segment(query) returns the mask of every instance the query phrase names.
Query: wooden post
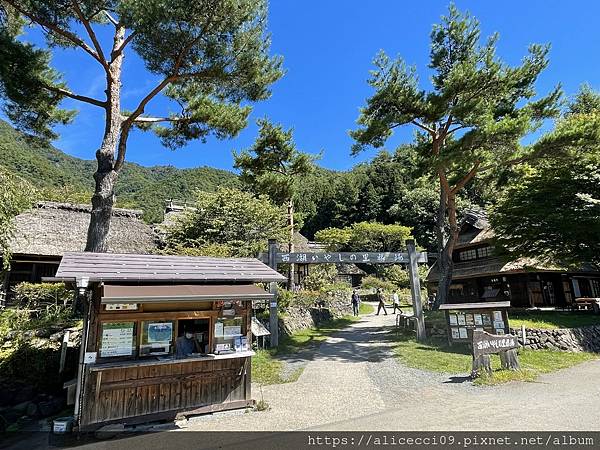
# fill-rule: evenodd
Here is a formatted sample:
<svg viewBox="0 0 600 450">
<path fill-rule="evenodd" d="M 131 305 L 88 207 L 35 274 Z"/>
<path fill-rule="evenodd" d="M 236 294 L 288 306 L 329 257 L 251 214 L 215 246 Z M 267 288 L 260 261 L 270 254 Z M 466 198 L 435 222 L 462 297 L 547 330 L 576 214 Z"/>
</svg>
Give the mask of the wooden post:
<svg viewBox="0 0 600 450">
<path fill-rule="evenodd" d="M 507 370 L 520 370 L 520 365 L 518 360 L 517 353 L 516 349 L 512 349 L 504 352 L 500 352 L 501 368 Z"/>
<path fill-rule="evenodd" d="M 273 298 L 269 300 L 269 317 L 270 339 L 270 347 L 273 348 L 278 346 L 278 318 L 277 295 L 277 282 L 270 282 L 270 291 L 273 296 Z M 275 260 L 275 256 L 277 251 L 277 242 L 273 239 L 269 239 L 268 244 L 268 264 L 273 270 L 277 270 L 277 264 Z"/>
<path fill-rule="evenodd" d="M 421 297 L 420 281 L 418 271 L 417 255 L 415 241 L 411 239 L 406 241 L 406 244 L 409 256 L 409 263 L 408 267 L 412 298 L 414 315 L 416 319 L 416 323 L 417 341 L 424 341 L 426 337 L 425 326 L 422 306 Z"/>
</svg>

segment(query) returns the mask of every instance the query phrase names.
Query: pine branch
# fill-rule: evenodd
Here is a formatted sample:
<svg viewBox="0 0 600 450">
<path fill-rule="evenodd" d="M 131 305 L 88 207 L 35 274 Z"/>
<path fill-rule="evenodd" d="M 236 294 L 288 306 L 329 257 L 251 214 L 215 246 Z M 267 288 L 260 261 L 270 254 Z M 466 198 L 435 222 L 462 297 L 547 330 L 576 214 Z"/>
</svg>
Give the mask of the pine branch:
<svg viewBox="0 0 600 450">
<path fill-rule="evenodd" d="M 92 27 L 90 23 L 89 19 L 85 18 L 77 1 L 78 0 L 72 0 L 73 7 L 79 19 L 84 26 L 93 44 L 98 56 L 100 62 L 107 71 L 109 70 L 109 67 L 103 52 L 102 48 Z"/>
<path fill-rule="evenodd" d="M 48 28 L 58 35 L 68 40 L 82 49 L 101 64 L 103 63 L 101 59 L 94 49 L 93 49 L 75 34 L 67 30 L 61 28 L 55 24 L 48 21 L 22 8 L 19 3 L 13 0 L 6 0 L 6 2 L 18 12 L 43 28 Z"/>
<path fill-rule="evenodd" d="M 108 102 L 103 101 L 93 98 L 77 94 L 65 89 L 55 86 L 48 84 L 43 83 L 42 85 L 45 89 L 76 100 L 94 105 L 99 107 L 106 108 Z"/>
</svg>

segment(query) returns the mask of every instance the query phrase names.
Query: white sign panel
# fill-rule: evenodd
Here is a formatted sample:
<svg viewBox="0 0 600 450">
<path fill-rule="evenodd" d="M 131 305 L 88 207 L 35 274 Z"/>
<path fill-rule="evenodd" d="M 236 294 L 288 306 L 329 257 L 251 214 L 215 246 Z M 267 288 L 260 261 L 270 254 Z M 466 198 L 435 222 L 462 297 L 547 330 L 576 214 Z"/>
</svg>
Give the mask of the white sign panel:
<svg viewBox="0 0 600 450">
<path fill-rule="evenodd" d="M 100 355 L 102 357 L 129 356 L 133 354 L 134 330 L 134 322 L 122 322 L 118 323 L 105 323 L 103 326 Z"/>
</svg>

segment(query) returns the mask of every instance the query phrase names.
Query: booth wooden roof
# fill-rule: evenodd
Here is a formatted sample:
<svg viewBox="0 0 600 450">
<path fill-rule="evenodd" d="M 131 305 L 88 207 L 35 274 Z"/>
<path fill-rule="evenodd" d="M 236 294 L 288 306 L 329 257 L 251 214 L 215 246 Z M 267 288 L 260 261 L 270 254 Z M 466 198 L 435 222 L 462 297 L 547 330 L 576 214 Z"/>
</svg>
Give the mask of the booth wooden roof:
<svg viewBox="0 0 600 450">
<path fill-rule="evenodd" d="M 86 278 L 91 282 L 107 281 L 122 282 L 145 282 L 156 283 L 160 282 L 176 284 L 199 282 L 214 283 L 219 282 L 248 283 L 285 281 L 285 277 L 255 258 L 225 258 L 124 254 L 94 253 L 65 253 L 55 278 L 67 281 L 71 281 Z"/>
</svg>

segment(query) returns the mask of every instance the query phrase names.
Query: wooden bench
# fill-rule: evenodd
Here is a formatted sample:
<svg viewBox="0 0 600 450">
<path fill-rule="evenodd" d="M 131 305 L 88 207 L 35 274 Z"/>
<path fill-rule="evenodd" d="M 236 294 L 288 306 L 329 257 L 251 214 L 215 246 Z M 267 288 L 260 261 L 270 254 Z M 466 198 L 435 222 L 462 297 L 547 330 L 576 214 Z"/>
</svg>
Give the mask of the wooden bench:
<svg viewBox="0 0 600 450">
<path fill-rule="evenodd" d="M 594 314 L 600 314 L 600 298 L 576 298 L 572 306 L 574 310 L 579 310 L 583 309 L 586 310 L 590 309 L 593 310 Z"/>
</svg>

